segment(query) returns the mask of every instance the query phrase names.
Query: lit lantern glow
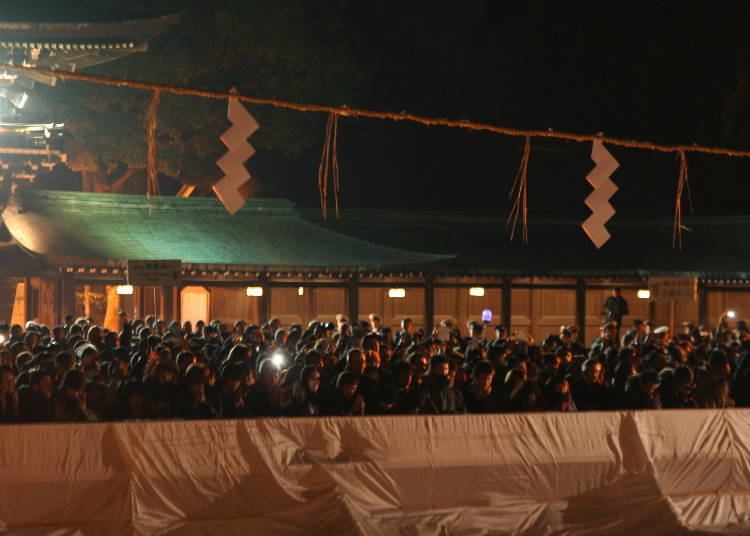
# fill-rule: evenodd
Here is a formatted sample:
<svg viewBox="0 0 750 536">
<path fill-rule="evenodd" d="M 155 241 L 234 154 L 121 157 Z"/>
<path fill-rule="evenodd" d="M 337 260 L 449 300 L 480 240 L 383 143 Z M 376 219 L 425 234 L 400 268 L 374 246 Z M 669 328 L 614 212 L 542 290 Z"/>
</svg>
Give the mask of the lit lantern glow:
<svg viewBox="0 0 750 536">
<path fill-rule="evenodd" d="M 485 289 L 482 287 L 470 287 L 469 292 L 470 296 L 483 297 L 485 294 Z"/>
<path fill-rule="evenodd" d="M 118 285 L 116 288 L 116 293 L 119 295 L 132 295 L 134 292 L 134 287 L 131 285 Z"/>
<path fill-rule="evenodd" d="M 297 290 L 298 290 L 298 294 L 299 296 L 303 296 L 304 294 L 304 287 L 300 286 Z"/>
<path fill-rule="evenodd" d="M 650 299 L 651 294 L 649 289 L 639 289 L 637 292 L 637 297 L 640 299 Z"/>
<path fill-rule="evenodd" d="M 393 288 L 389 289 L 388 294 L 389 298 L 405 298 L 406 294 L 406 290 L 403 288 Z"/>
<path fill-rule="evenodd" d="M 263 288 L 261 287 L 248 287 L 247 286 L 246 291 L 247 296 L 259 297 L 263 296 Z"/>
</svg>

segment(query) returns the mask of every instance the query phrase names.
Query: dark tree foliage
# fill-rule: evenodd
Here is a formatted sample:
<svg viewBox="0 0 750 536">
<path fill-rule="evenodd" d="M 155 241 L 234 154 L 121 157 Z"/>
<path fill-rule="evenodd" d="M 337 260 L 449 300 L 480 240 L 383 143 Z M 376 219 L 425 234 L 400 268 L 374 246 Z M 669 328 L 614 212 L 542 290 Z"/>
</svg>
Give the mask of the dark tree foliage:
<svg viewBox="0 0 750 536">
<path fill-rule="evenodd" d="M 246 94 L 314 103 L 355 106 L 476 120 L 521 128 L 540 128 L 645 139 L 666 143 L 694 143 L 750 147 L 750 49 L 746 29 L 750 20 L 750 3 L 740 0 L 721 2 L 608 2 L 533 0 L 528 2 L 395 0 L 185 1 L 160 0 L 127 2 L 78 0 L 79 10 L 122 18 L 185 10 L 179 23 L 151 42 L 150 50 L 91 70 L 99 74 L 224 91 L 234 87 Z M 406 124 L 347 118 L 342 120 L 340 156 L 343 171 L 345 206 L 456 209 L 507 211 L 506 195 L 519 162 L 522 140 Z M 146 92 L 69 82 L 36 91 L 28 110 L 41 117 L 65 120 L 70 129 L 71 167 L 92 173 L 101 188 L 145 164 L 143 116 L 149 97 Z M 325 118 L 266 106 L 249 106 L 262 128 L 251 140 L 258 152 L 248 167 L 276 194 L 311 206 L 317 199 L 314 183 Z M 222 176 L 214 162 L 225 150 L 218 137 L 227 126 L 225 102 L 165 95 L 159 109 L 159 163 L 161 172 L 188 184 L 209 185 Z M 583 178 L 591 166 L 588 145 L 537 140 L 533 144 L 529 175 L 529 207 L 532 214 L 559 212 L 585 218 L 587 211 L 582 201 L 591 189 Z M 616 175 L 618 215 L 668 214 L 673 206 L 676 165 L 672 155 L 612 148 L 622 166 Z M 750 189 L 747 161 L 690 155 L 690 172 L 697 212 L 742 212 Z M 55 7 L 58 17 L 71 9 Z"/>
</svg>

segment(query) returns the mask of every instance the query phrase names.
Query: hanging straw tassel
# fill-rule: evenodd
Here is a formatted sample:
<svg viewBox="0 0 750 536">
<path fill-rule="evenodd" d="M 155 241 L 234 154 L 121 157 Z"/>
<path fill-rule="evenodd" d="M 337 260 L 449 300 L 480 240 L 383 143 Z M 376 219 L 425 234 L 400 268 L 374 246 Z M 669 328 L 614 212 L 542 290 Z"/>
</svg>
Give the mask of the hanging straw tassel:
<svg viewBox="0 0 750 536">
<path fill-rule="evenodd" d="M 523 243 L 528 243 L 527 204 L 527 175 L 530 152 L 530 144 L 531 140 L 530 136 L 526 136 L 524 146 L 523 155 L 521 161 L 520 166 L 509 194 L 508 198 L 514 200 L 513 205 L 506 221 L 506 229 L 510 226 L 510 241 L 514 239 L 516 229 L 519 217 L 521 218 L 522 236 Z"/>
<path fill-rule="evenodd" d="M 340 176 L 337 152 L 338 115 L 330 112 L 327 121 L 321 161 L 318 172 L 318 183 L 321 207 L 323 219 L 327 219 L 328 207 L 328 202 L 329 178 L 332 174 L 333 190 L 336 218 L 339 219 L 340 215 Z"/>
<path fill-rule="evenodd" d="M 334 115 L 333 124 L 332 158 L 334 195 L 336 219 L 338 220 L 340 217 L 340 177 L 337 150 L 338 125 L 339 119 L 339 115 Z"/>
<path fill-rule="evenodd" d="M 679 168 L 675 204 L 674 222 L 673 231 L 673 248 L 680 250 L 682 249 L 682 231 L 685 230 L 689 231 L 690 229 L 682 224 L 682 200 L 684 195 L 687 194 L 688 206 L 689 210 L 692 214 L 693 209 L 692 204 L 692 199 L 689 186 L 688 175 L 688 167 L 686 157 L 684 150 L 679 150 Z"/>
<path fill-rule="evenodd" d="M 147 111 L 146 118 L 147 150 L 147 196 L 150 201 L 151 196 L 160 196 L 160 190 L 158 181 L 156 151 L 156 140 L 157 112 L 161 94 L 160 90 L 153 90 Z"/>
</svg>

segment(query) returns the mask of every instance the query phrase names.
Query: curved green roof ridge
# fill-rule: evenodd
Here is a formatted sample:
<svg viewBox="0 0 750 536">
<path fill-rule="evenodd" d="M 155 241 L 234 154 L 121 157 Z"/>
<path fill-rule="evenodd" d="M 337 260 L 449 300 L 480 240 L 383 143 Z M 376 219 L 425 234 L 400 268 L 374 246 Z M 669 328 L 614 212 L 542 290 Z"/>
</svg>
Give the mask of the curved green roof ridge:
<svg viewBox="0 0 750 536">
<path fill-rule="evenodd" d="M 450 259 L 452 255 L 434 255 L 379 245 L 333 231 L 304 219 L 291 201 L 274 199 L 252 199 L 234 216 L 229 215 L 217 199 L 164 197 L 148 199 L 142 196 L 25 189 L 19 189 L 10 199 L 2 217 L 11 235 L 27 250 L 51 258 L 85 259 L 119 261 L 130 259 L 179 259 L 186 264 L 240 265 L 269 268 L 373 270 L 406 267 L 412 268 Z"/>
</svg>

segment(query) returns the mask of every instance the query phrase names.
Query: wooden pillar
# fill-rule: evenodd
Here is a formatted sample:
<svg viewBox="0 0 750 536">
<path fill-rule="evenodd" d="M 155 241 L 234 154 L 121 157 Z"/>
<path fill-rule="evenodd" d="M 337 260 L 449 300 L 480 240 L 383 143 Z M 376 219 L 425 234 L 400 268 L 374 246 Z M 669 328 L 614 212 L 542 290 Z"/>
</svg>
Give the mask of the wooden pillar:
<svg viewBox="0 0 750 536">
<path fill-rule="evenodd" d="M 259 307 L 260 323 L 264 323 L 271 319 L 273 312 L 271 309 L 271 295 L 272 289 L 269 283 L 267 274 L 261 274 L 259 281 L 261 287 L 263 291 L 259 301 Z"/>
<path fill-rule="evenodd" d="M 140 286 L 135 288 L 137 308 L 136 318 L 143 319 L 148 315 L 145 311 L 145 287 Z"/>
<path fill-rule="evenodd" d="M 355 274 L 349 276 L 346 290 L 347 298 L 347 313 L 350 325 L 353 325 L 359 321 L 359 276 Z"/>
<path fill-rule="evenodd" d="M 163 318 L 162 314 L 163 298 L 162 286 L 151 286 L 150 291 L 151 297 L 153 301 L 153 306 L 149 314 L 151 314 L 158 319 Z"/>
<path fill-rule="evenodd" d="M 159 311 L 159 318 L 167 322 L 174 319 L 174 310 L 173 312 L 174 301 L 173 292 L 174 286 L 161 286 L 159 289 L 160 298 Z"/>
<path fill-rule="evenodd" d="M 530 326 L 529 324 L 528 334 L 533 336 L 534 338 L 539 337 L 538 329 L 541 306 L 541 297 L 543 290 L 536 285 L 529 290 L 529 312 Z M 531 278 L 532 285 L 538 280 L 535 278 Z"/>
<path fill-rule="evenodd" d="M 15 297 L 17 286 L 15 282 L 8 279 L 2 279 L 0 282 L 0 321 L 5 322 L 11 322 Z"/>
<path fill-rule="evenodd" d="M 656 319 L 656 302 L 652 300 L 652 301 L 649 302 L 649 319 L 650 321 L 655 323 Z"/>
<path fill-rule="evenodd" d="M 579 335 L 578 339 L 585 347 L 586 345 L 586 282 L 584 278 L 578 278 L 576 288 L 576 309 L 575 313 L 576 323 L 579 330 Z"/>
<path fill-rule="evenodd" d="M 303 321 L 304 325 L 303 328 L 306 328 L 310 321 L 314 320 L 315 312 L 315 288 L 311 286 L 304 286 L 305 279 L 303 279 L 303 285 L 304 290 L 303 299 Z"/>
<path fill-rule="evenodd" d="M 75 282 L 73 275 L 70 273 L 64 273 L 60 279 L 60 305 L 58 313 L 60 325 L 64 325 L 64 319 L 66 315 L 71 315 L 75 316 L 76 307 Z"/>
<path fill-rule="evenodd" d="M 29 321 L 33 319 L 33 294 L 30 277 L 25 277 L 25 314 L 24 323 Z"/>
<path fill-rule="evenodd" d="M 435 298 L 434 278 L 429 275 L 425 277 L 424 300 L 424 327 L 425 335 L 428 336 L 432 333 L 434 326 L 435 306 L 434 302 Z"/>
<path fill-rule="evenodd" d="M 169 320 L 175 320 L 181 323 L 181 293 L 182 287 L 178 286 L 174 286 L 172 289 L 171 302 L 172 300 L 172 318 Z"/>
<path fill-rule="evenodd" d="M 709 292 L 706 287 L 705 283 L 699 281 L 698 288 L 698 323 L 701 325 L 708 326 L 708 294 Z"/>
<path fill-rule="evenodd" d="M 509 335 L 511 331 L 512 317 L 512 280 L 509 276 L 503 279 L 502 294 L 502 307 L 501 322 L 507 329 Z"/>
<path fill-rule="evenodd" d="M 671 336 L 673 336 L 677 333 L 675 331 L 676 313 L 676 306 L 674 301 L 669 301 L 669 328 Z"/>
<path fill-rule="evenodd" d="M 63 311 L 64 307 L 63 298 L 63 280 L 62 276 L 56 280 L 55 285 L 55 296 L 54 309 L 55 307 L 54 316 L 56 325 L 63 325 L 62 319 L 64 315 Z"/>
</svg>

